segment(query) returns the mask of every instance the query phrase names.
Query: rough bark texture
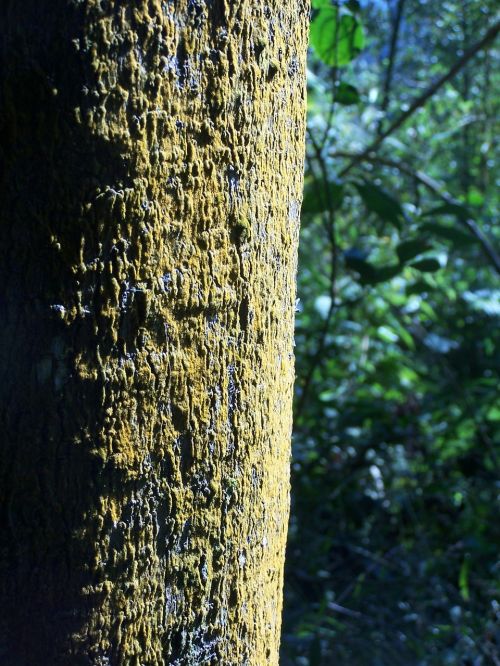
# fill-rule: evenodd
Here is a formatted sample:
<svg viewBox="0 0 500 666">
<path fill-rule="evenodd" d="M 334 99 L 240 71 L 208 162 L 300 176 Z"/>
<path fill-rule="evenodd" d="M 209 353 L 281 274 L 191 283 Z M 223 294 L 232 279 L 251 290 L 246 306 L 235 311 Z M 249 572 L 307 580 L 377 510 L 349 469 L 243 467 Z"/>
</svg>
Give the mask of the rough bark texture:
<svg viewBox="0 0 500 666">
<path fill-rule="evenodd" d="M 280 625 L 282 574 L 289 496 L 288 470 L 293 370 L 292 346 L 297 234 L 302 180 L 307 9 L 305 0 L 140 0 L 2 0 L 0 11 L 1 157 L 0 267 L 1 491 L 2 506 L 0 663 L 5 666 L 85 665 L 276 665 Z"/>
</svg>

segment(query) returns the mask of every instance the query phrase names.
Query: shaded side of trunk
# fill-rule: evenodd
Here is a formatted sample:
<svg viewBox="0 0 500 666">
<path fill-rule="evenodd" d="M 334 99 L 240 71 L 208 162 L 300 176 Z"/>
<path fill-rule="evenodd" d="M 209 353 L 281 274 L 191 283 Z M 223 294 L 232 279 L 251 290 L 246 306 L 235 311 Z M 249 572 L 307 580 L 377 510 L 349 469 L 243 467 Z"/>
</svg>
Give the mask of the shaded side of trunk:
<svg viewBox="0 0 500 666">
<path fill-rule="evenodd" d="M 0 10 L 0 72 L 2 160 L 0 230 L 1 551 L 0 661 L 7 666 L 50 664 L 129 665 L 276 664 L 280 625 L 282 573 L 288 511 L 296 251 L 302 178 L 307 8 L 303 2 L 199 0 L 120 2 L 102 0 L 4 1 Z"/>
</svg>

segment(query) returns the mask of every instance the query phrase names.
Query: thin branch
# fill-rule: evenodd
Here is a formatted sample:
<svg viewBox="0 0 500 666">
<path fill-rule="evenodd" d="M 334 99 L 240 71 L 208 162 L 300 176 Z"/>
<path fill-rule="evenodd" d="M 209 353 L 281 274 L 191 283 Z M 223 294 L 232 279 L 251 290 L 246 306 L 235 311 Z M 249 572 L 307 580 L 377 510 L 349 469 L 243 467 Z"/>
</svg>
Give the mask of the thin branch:
<svg viewBox="0 0 500 666">
<path fill-rule="evenodd" d="M 397 45 L 402 17 L 404 8 L 405 0 L 398 0 L 395 16 L 393 21 L 390 48 L 388 64 L 384 85 L 383 99 L 381 105 L 381 111 L 384 112 L 387 110 L 389 102 L 391 89 L 392 79 L 397 50 Z M 381 135 L 382 131 L 383 119 L 381 118 L 378 124 L 377 133 Z"/>
<path fill-rule="evenodd" d="M 368 153 L 354 153 L 339 151 L 330 154 L 331 157 L 341 157 L 350 159 L 357 164 L 362 161 L 379 164 L 396 169 L 412 178 L 420 183 L 446 203 L 455 206 L 461 206 L 460 202 L 455 199 L 447 192 L 443 190 L 436 181 L 421 171 L 414 171 L 411 167 L 401 162 L 384 158 Z M 500 257 L 490 241 L 478 226 L 472 219 L 468 219 L 457 217 L 459 223 L 466 227 L 471 234 L 476 238 L 481 245 L 484 252 L 497 273 L 500 274 Z"/>
<path fill-rule="evenodd" d="M 340 172 L 339 177 L 343 177 L 354 167 L 368 155 L 378 148 L 383 141 L 391 134 L 400 127 L 440 89 L 443 85 L 454 77 L 469 61 L 476 54 L 494 40 L 500 31 L 500 20 L 492 26 L 491 26 L 480 40 L 463 54 L 463 56 L 451 67 L 449 71 L 432 84 L 417 98 L 414 101 L 407 110 L 403 113 L 385 130 L 363 151 L 360 153 Z"/>
</svg>

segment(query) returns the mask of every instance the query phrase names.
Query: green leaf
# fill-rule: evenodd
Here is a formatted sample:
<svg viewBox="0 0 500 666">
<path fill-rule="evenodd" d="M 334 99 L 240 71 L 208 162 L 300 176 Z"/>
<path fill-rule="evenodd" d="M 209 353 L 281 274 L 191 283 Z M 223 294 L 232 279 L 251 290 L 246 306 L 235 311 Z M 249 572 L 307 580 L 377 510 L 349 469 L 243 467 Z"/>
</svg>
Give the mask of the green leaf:
<svg viewBox="0 0 500 666">
<path fill-rule="evenodd" d="M 391 279 L 401 271 L 401 264 L 394 264 L 378 267 L 363 259 L 345 254 L 345 260 L 347 267 L 357 272 L 360 277 L 360 283 L 363 285 L 373 285 L 385 282 Z"/>
<path fill-rule="evenodd" d="M 427 258 L 415 262 L 410 265 L 414 268 L 422 272 L 435 272 L 441 268 L 441 264 L 437 259 L 433 258 Z"/>
<path fill-rule="evenodd" d="M 475 187 L 471 187 L 467 194 L 467 200 L 470 205 L 478 207 L 484 205 L 484 196 L 479 189 Z"/>
<path fill-rule="evenodd" d="M 379 326 L 377 330 L 378 337 L 383 341 L 389 343 L 398 342 L 399 336 L 392 329 L 386 326 Z"/>
<path fill-rule="evenodd" d="M 394 277 L 401 272 L 401 268 L 400 264 L 393 264 L 382 267 L 374 269 L 376 271 L 374 284 L 383 282 L 388 281 Z"/>
<path fill-rule="evenodd" d="M 381 187 L 365 181 L 364 183 L 354 183 L 364 203 L 369 210 L 375 213 L 382 219 L 389 222 L 399 229 L 401 226 L 401 222 L 404 217 L 403 209 L 398 201 Z"/>
<path fill-rule="evenodd" d="M 464 206 L 460 204 L 448 203 L 439 206 L 423 214 L 423 218 L 424 217 L 440 215 L 452 215 L 461 219 L 464 220 L 471 218 L 471 215 L 468 209 Z"/>
<path fill-rule="evenodd" d="M 429 249 L 429 244 L 426 240 L 418 239 L 413 239 L 415 240 L 410 240 L 399 243 L 396 249 L 397 254 L 400 262 L 404 263 L 410 260 Z"/>
<path fill-rule="evenodd" d="M 313 183 L 305 186 L 302 208 L 302 212 L 311 214 L 320 213 L 331 208 L 334 211 L 339 209 L 342 204 L 344 197 L 344 190 L 343 185 L 339 183 L 329 182 L 327 188 L 323 187 L 314 187 Z"/>
<path fill-rule="evenodd" d="M 338 7 L 334 7 L 326 0 L 316 0 L 313 4 L 313 8 L 318 11 L 310 25 L 310 42 L 319 58 L 328 65 L 335 67 L 341 67 L 346 65 L 354 59 L 364 47 L 365 40 L 362 26 L 356 17 L 345 10 L 341 12 Z"/>
<path fill-rule="evenodd" d="M 336 86 L 334 96 L 334 100 L 340 104 L 347 106 L 357 104 L 360 100 L 360 96 L 358 91 L 355 87 L 350 84 L 343 82 L 341 82 Z"/>
<path fill-rule="evenodd" d="M 459 576 L 459 587 L 462 598 L 466 601 L 469 601 L 470 597 L 469 586 L 469 578 L 470 560 L 467 554 L 460 569 Z"/>
<path fill-rule="evenodd" d="M 375 279 L 376 271 L 373 265 L 365 260 L 360 258 L 350 256 L 346 256 L 345 260 L 347 267 L 359 273 L 362 283 L 368 283 Z"/>
<path fill-rule="evenodd" d="M 488 421 L 500 422 L 500 407 L 494 406 L 487 411 L 486 418 Z"/>
<path fill-rule="evenodd" d="M 406 286 L 405 291 L 406 295 L 409 296 L 413 295 L 417 295 L 431 291 L 435 289 L 434 285 L 430 284 L 426 279 L 420 279 L 410 285 Z"/>
<path fill-rule="evenodd" d="M 412 336 L 408 330 L 402 326 L 395 328 L 402 342 L 411 350 L 415 350 L 415 342 Z M 408 371 L 407 374 L 408 376 Z M 416 378 L 416 373 L 415 376 Z"/>
<path fill-rule="evenodd" d="M 467 246 L 472 242 L 477 242 L 476 237 L 452 226 L 438 224 L 436 223 L 426 223 L 420 226 L 422 230 L 451 242 L 458 247 L 463 247 Z"/>
</svg>

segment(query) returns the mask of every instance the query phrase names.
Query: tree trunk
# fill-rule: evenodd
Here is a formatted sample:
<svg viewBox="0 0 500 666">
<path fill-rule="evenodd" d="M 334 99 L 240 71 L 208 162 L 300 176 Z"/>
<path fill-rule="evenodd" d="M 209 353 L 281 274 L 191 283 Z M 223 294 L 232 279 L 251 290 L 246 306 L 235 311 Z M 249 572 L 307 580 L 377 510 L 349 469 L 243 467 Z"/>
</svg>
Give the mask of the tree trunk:
<svg viewBox="0 0 500 666">
<path fill-rule="evenodd" d="M 5 666 L 93 665 L 277 665 L 284 550 L 288 512 L 296 252 L 302 179 L 307 11 L 306 1 L 143 0 L 137 3 L 105 0 L 4 0 L 0 9 L 1 149 L 2 153 L 0 247 L 1 499 L 2 503 L 0 663 Z"/>
</svg>

